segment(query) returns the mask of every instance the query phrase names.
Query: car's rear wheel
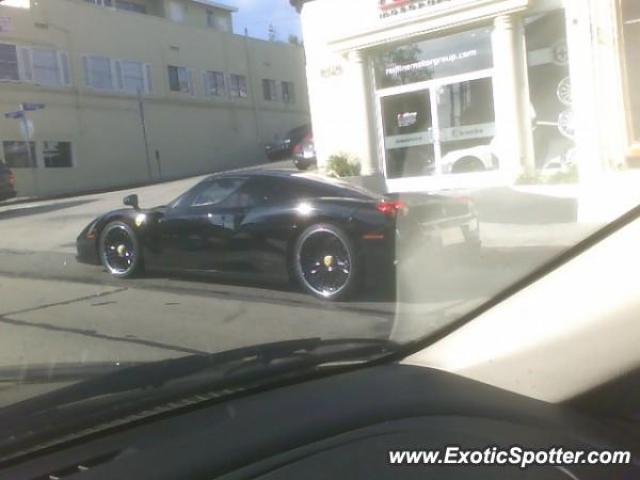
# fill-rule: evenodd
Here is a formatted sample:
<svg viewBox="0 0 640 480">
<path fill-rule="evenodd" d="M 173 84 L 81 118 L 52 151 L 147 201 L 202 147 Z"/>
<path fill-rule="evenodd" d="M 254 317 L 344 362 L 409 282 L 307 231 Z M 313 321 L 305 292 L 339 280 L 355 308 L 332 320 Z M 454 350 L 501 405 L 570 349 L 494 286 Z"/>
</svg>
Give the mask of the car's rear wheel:
<svg viewBox="0 0 640 480">
<path fill-rule="evenodd" d="M 99 246 L 99 251 L 101 262 L 108 272 L 115 277 L 120 278 L 130 278 L 141 272 L 143 267 L 142 254 L 139 240 L 136 234 L 128 224 L 118 221 L 107 224 L 100 235 Z"/>
<path fill-rule="evenodd" d="M 359 284 L 360 276 L 360 263 L 352 242 L 348 235 L 340 228 L 330 224 L 317 224 L 311 226 L 304 231 L 297 240 L 295 245 L 293 259 L 296 277 L 306 291 L 319 298 L 332 301 L 344 300 L 354 294 Z"/>
</svg>

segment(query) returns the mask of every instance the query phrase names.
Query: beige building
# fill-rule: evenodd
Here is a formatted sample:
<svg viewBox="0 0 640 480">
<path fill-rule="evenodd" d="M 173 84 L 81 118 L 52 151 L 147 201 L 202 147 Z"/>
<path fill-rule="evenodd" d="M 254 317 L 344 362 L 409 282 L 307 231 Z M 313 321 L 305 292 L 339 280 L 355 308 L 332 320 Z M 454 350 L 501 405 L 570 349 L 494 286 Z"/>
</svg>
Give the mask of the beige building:
<svg viewBox="0 0 640 480">
<path fill-rule="evenodd" d="M 24 103 L 41 104 L 44 109 L 26 112 L 26 119 L 0 117 L 0 158 L 14 170 L 19 195 L 43 195 L 97 189 L 190 175 L 253 164 L 265 160 L 263 146 L 309 120 L 303 49 L 295 45 L 257 40 L 232 33 L 232 15 L 235 9 L 211 0 L 9 0 L 0 4 L 0 113 L 19 111 Z M 26 147 L 25 138 L 31 138 L 31 151 Z"/>
<path fill-rule="evenodd" d="M 599 179 L 603 173 L 632 168 L 640 142 L 640 73 L 637 48 L 640 37 L 640 3 L 636 0 L 349 0 L 291 0 L 302 14 L 312 121 L 320 168 L 324 167 L 330 155 L 343 151 L 359 157 L 365 174 L 382 175 L 389 191 L 403 191 L 514 184 L 517 179 L 576 165 L 581 180 Z"/>
</svg>

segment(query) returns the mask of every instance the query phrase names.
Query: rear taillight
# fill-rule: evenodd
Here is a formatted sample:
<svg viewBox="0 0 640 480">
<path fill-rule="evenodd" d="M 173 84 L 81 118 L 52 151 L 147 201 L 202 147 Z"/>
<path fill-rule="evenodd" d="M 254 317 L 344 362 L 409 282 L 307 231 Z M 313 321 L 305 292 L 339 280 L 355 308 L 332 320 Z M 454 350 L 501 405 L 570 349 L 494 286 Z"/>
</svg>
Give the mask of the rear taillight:
<svg viewBox="0 0 640 480">
<path fill-rule="evenodd" d="M 8 180 L 9 185 L 12 187 L 16 186 L 15 185 L 15 176 L 13 173 L 9 173 Z"/>
<path fill-rule="evenodd" d="M 301 154 L 303 151 L 313 140 L 311 133 L 307 133 L 302 140 L 293 147 L 292 152 L 295 154 Z"/>
<path fill-rule="evenodd" d="M 399 200 L 383 200 L 376 205 L 376 209 L 382 213 L 389 216 L 395 216 L 399 214 L 405 214 L 408 212 L 408 208 L 406 204 Z"/>
</svg>

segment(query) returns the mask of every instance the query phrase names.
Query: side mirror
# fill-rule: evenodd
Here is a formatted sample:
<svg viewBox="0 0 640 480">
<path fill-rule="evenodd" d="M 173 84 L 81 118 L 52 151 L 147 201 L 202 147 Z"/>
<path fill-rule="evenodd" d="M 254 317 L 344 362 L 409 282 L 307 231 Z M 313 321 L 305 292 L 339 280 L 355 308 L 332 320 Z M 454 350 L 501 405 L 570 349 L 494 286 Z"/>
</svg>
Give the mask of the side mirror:
<svg viewBox="0 0 640 480">
<path fill-rule="evenodd" d="M 139 200 L 138 195 L 134 194 L 128 196 L 123 199 L 123 203 L 125 206 L 129 206 L 135 209 L 135 210 L 139 210 Z"/>
</svg>

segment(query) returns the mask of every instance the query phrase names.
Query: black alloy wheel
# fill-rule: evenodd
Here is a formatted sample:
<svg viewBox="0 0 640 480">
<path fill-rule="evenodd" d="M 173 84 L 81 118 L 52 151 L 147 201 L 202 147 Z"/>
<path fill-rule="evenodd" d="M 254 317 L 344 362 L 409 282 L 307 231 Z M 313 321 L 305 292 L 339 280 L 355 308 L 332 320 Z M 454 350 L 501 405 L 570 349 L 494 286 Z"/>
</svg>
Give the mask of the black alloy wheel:
<svg viewBox="0 0 640 480">
<path fill-rule="evenodd" d="M 123 222 L 116 222 L 108 223 L 100 235 L 99 248 L 100 259 L 103 265 L 112 276 L 119 278 L 131 278 L 142 270 L 142 260 L 139 241 L 135 233 L 130 226 Z"/>
<path fill-rule="evenodd" d="M 357 287 L 360 276 L 359 262 L 349 236 L 341 229 L 331 224 L 317 224 L 306 229 L 297 240 L 294 251 L 294 264 L 296 276 L 304 288 L 313 295 L 319 298 L 332 301 L 345 299 L 353 294 Z"/>
</svg>

